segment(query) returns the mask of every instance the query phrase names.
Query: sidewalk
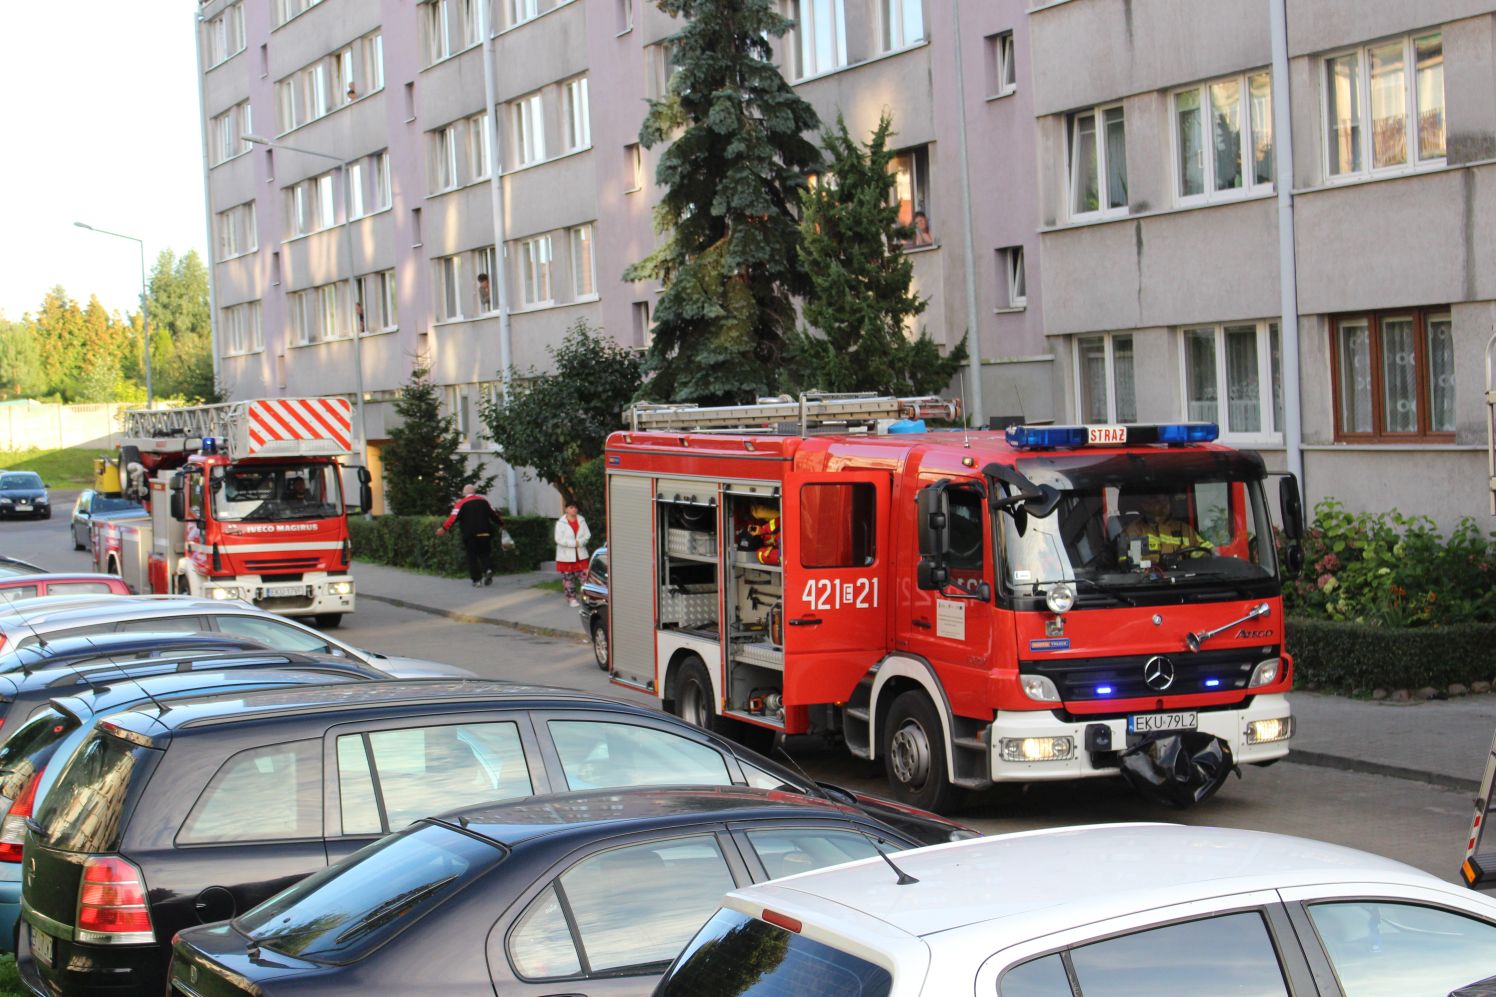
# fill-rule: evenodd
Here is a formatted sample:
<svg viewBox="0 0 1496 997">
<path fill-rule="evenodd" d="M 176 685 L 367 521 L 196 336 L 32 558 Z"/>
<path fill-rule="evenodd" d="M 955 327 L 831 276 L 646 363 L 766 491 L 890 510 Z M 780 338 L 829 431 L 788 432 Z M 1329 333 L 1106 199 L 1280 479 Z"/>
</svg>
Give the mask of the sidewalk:
<svg viewBox="0 0 1496 997">
<path fill-rule="evenodd" d="M 1290 696 L 1296 727 L 1288 762 L 1401 778 L 1471 793 L 1477 789 L 1496 728 L 1496 693 L 1455 700 L 1405 703 L 1375 702 L 1297 691 Z M 532 587 L 538 582 L 557 580 L 554 570 L 496 576 L 491 587 L 473 588 L 468 580 L 432 576 L 360 562 L 355 567 L 359 597 L 444 616 L 460 621 L 505 626 L 538 635 L 584 641 L 577 611 L 568 607 L 561 593 Z"/>
</svg>

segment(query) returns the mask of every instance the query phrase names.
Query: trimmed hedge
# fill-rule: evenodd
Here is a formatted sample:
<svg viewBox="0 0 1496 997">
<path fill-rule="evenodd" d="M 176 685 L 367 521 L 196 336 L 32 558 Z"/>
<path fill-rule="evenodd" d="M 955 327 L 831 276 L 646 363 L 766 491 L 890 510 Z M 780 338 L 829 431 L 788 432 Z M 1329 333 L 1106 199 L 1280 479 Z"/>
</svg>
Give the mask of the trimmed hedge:
<svg viewBox="0 0 1496 997">
<path fill-rule="evenodd" d="M 1287 651 L 1293 655 L 1296 673 L 1295 685 L 1367 692 L 1377 688 L 1414 690 L 1427 686 L 1443 691 L 1452 683 L 1468 684 L 1496 679 L 1496 623 L 1467 623 L 1436 627 L 1384 627 L 1359 623 L 1291 617 L 1287 624 Z"/>
<path fill-rule="evenodd" d="M 467 577 L 466 560 L 461 538 L 455 529 L 440 538 L 434 533 L 445 517 L 385 515 L 369 519 L 357 515 L 348 518 L 354 562 L 361 560 L 452 577 Z M 506 551 L 494 540 L 496 572 L 503 574 L 518 573 L 536 570 L 540 563 L 554 559 L 554 519 L 536 516 L 505 516 L 506 527 L 515 541 L 515 550 Z"/>
</svg>

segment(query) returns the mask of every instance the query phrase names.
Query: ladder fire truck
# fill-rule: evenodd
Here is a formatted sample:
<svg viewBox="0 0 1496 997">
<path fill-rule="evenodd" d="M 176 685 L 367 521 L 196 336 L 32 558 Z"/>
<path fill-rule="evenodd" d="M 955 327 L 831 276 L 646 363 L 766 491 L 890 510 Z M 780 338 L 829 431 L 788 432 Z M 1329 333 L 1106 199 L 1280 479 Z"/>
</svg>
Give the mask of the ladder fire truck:
<svg viewBox="0 0 1496 997">
<path fill-rule="evenodd" d="M 142 503 L 147 511 L 140 519 L 99 523 L 94 536 L 95 559 L 101 570 L 120 575 L 135 592 L 181 593 L 217 599 L 241 599 L 283 615 L 315 617 L 318 626 L 333 627 L 355 607 L 355 586 L 350 573 L 351 553 L 339 458 L 351 453 L 350 402 L 341 398 L 275 398 L 187 408 L 127 411 L 119 458 L 124 494 Z M 359 467 L 361 506 L 368 508 L 368 471 Z"/>
<path fill-rule="evenodd" d="M 957 419 L 958 405 L 940 400 L 822 395 L 719 408 L 636 406 L 606 447 L 610 565 L 610 671 L 613 682 L 653 693 L 665 708 L 700 725 L 763 745 L 776 734 L 822 733 L 841 739 L 854 756 L 881 760 L 897 797 L 930 810 L 951 806 L 960 788 L 1117 774 L 1129 754 L 1159 746 L 1214 749 L 1218 768 L 1277 761 L 1288 753 L 1292 664 L 1283 647 L 1282 574 L 1301 565 L 1302 510 L 1296 480 L 1287 475 L 1278 488 L 1288 564 L 1281 571 L 1263 486 L 1269 475 L 1259 456 L 1217 444 L 1214 425 L 1017 426 L 1004 431 L 925 431 L 925 418 Z"/>
</svg>

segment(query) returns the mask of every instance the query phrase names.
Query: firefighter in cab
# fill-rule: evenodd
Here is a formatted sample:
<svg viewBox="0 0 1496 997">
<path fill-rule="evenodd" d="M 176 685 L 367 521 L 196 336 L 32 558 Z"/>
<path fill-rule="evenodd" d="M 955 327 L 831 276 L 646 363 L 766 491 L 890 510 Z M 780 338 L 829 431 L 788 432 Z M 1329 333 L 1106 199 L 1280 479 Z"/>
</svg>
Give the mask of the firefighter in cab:
<svg viewBox="0 0 1496 997">
<path fill-rule="evenodd" d="M 1138 515 L 1122 530 L 1123 551 L 1131 555 L 1130 560 L 1155 559 L 1166 555 L 1184 552 L 1208 552 L 1211 545 L 1189 522 L 1174 515 L 1174 496 L 1168 493 L 1154 492 L 1134 496 L 1131 503 Z"/>
</svg>

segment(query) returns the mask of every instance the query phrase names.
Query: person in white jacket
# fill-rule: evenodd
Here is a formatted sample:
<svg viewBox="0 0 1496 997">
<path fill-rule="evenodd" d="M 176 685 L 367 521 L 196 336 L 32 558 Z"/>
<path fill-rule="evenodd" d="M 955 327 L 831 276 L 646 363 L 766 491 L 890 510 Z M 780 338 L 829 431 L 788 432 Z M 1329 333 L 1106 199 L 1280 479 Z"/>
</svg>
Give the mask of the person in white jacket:
<svg viewBox="0 0 1496 997">
<path fill-rule="evenodd" d="M 567 502 L 564 507 L 563 516 L 557 520 L 554 531 L 556 567 L 562 579 L 564 593 L 571 607 L 578 608 L 577 594 L 583 575 L 587 568 L 589 555 L 587 544 L 590 540 L 590 533 L 585 518 L 580 516 L 575 502 Z"/>
</svg>

